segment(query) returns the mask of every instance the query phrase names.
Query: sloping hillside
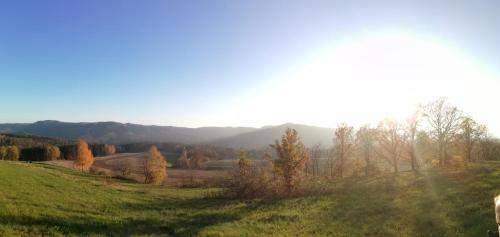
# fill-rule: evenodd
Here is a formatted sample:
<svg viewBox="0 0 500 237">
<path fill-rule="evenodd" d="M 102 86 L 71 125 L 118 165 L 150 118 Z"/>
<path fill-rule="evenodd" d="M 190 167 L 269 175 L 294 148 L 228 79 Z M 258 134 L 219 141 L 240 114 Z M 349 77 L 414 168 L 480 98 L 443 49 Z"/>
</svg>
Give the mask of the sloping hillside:
<svg viewBox="0 0 500 237">
<path fill-rule="evenodd" d="M 154 142 L 196 143 L 235 135 L 255 130 L 255 128 L 239 127 L 212 127 L 190 128 L 167 126 L 148 126 L 128 123 L 126 124 L 114 122 L 80 123 L 73 123 L 54 121 L 40 121 L 29 124 L 0 124 L 0 132 L 4 132 L 20 134 L 29 134 L 59 138 L 72 139 L 83 138 L 91 142 L 108 143 Z"/>
<path fill-rule="evenodd" d="M 492 162 L 472 166 L 465 170 L 433 171 L 417 175 L 410 172 L 404 172 L 397 176 L 389 176 L 361 179 L 347 179 L 335 184 L 323 183 L 334 188 L 333 193 L 315 196 L 276 201 L 235 201 L 203 197 L 213 189 L 185 189 L 134 184 L 79 172 L 54 166 L 0 161 L 0 236 L 158 236 L 341 236 L 404 237 L 415 236 L 438 237 L 484 237 L 487 230 L 496 229 L 493 201 L 494 195 L 500 192 L 500 163 Z"/>
<path fill-rule="evenodd" d="M 286 130 L 288 128 L 292 128 L 297 130 L 302 141 L 306 146 L 311 147 L 319 143 L 324 147 L 328 147 L 332 145 L 334 134 L 334 129 L 330 128 L 319 127 L 288 123 L 278 126 L 270 126 L 254 131 L 212 141 L 210 143 L 217 145 L 240 148 L 239 147 L 250 149 L 258 149 L 263 148 L 274 142 L 276 139 L 280 139 Z"/>
<path fill-rule="evenodd" d="M 194 144 L 199 143 L 210 144 L 238 148 L 242 147 L 252 149 L 257 149 L 265 147 L 276 139 L 280 138 L 287 128 L 293 128 L 297 130 L 303 142 L 307 146 L 312 146 L 320 142 L 325 147 L 331 146 L 333 137 L 333 129 L 329 128 L 310 126 L 290 123 L 277 126 L 268 126 L 261 129 L 245 127 L 212 127 L 190 128 L 167 126 L 149 126 L 134 124 L 125 124 L 114 122 L 80 123 L 71 123 L 55 121 L 40 121 L 32 124 L 0 124 L 0 132 L 4 132 L 20 134 L 30 134 L 57 138 L 72 139 L 83 138 L 91 142 L 102 143 L 115 143 L 154 142 Z"/>
</svg>

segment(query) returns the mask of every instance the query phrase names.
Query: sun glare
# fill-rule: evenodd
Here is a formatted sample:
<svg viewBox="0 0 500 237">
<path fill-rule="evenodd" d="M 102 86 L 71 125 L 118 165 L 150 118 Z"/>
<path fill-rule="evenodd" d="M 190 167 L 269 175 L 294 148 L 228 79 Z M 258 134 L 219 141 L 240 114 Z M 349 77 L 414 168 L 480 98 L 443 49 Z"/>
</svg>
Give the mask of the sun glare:
<svg viewBox="0 0 500 237">
<path fill-rule="evenodd" d="M 286 122 L 291 117 L 297 122 L 333 127 L 343 121 L 358 125 L 369 123 L 375 124 L 382 119 L 389 117 L 402 120 L 411 114 L 417 105 L 444 96 L 448 97 L 459 105 L 469 109 L 479 100 L 485 99 L 485 95 L 479 95 L 473 98 L 464 98 L 463 93 L 472 91 L 480 85 L 483 91 L 489 89 L 483 85 L 493 85 L 489 88 L 499 88 L 493 76 L 481 68 L 471 59 L 467 58 L 458 51 L 446 44 L 430 39 L 409 34 L 385 33 L 364 37 L 323 49 L 320 53 L 298 67 L 291 68 L 274 79 L 266 89 L 248 97 L 244 108 L 250 108 L 251 114 L 245 114 L 255 123 L 261 122 L 259 119 L 276 123 Z M 268 101 L 287 100 L 291 102 L 278 109 Z M 241 120 L 246 111 L 240 111 L 237 118 Z M 269 115 L 262 118 L 262 114 Z"/>
</svg>

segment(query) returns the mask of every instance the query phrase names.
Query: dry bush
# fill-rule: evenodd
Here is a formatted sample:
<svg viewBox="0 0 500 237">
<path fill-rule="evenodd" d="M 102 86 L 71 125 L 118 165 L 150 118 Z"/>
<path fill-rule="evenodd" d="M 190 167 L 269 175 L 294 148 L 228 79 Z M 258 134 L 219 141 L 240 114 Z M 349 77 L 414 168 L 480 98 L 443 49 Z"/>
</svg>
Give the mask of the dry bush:
<svg viewBox="0 0 500 237">
<path fill-rule="evenodd" d="M 121 160 L 118 166 L 118 171 L 119 171 L 121 176 L 125 177 L 131 174 L 132 172 L 132 165 L 130 160 L 126 159 L 122 161 Z"/>
<path fill-rule="evenodd" d="M 285 181 L 278 176 L 274 175 L 271 169 L 260 168 L 262 169 L 254 169 L 250 176 L 246 176 L 246 179 L 242 180 L 240 176 L 234 176 L 233 181 L 228 188 L 224 190 L 222 195 L 217 195 L 228 198 L 237 199 L 278 199 L 325 194 L 333 191 L 332 186 L 326 183 L 332 182 L 330 180 L 322 177 L 309 177 L 302 180 L 302 182 L 295 187 L 292 192 L 288 192 L 285 183 Z"/>
<path fill-rule="evenodd" d="M 261 169 L 257 170 L 254 169 L 250 175 L 246 176 L 238 176 L 239 171 L 235 172 L 233 179 L 233 181 L 230 185 L 225 191 L 225 196 L 231 198 L 243 199 L 264 198 L 275 198 L 285 196 L 285 189 L 283 183 L 273 178 L 272 173 L 268 170 Z"/>
<path fill-rule="evenodd" d="M 309 154 L 300 140 L 297 132 L 293 129 L 287 129 L 285 134 L 282 136 L 281 141 L 277 140 L 271 146 L 276 152 L 278 156 L 276 159 L 272 159 L 268 153 L 265 157 L 270 160 L 272 165 L 272 169 L 262 168 L 258 169 L 248 160 L 246 151 L 240 150 L 238 165 L 233 173 L 233 180 L 229 187 L 225 192 L 225 196 L 233 198 L 281 198 L 293 196 L 299 193 L 300 188 L 304 179 L 305 164 L 309 159 Z"/>
</svg>

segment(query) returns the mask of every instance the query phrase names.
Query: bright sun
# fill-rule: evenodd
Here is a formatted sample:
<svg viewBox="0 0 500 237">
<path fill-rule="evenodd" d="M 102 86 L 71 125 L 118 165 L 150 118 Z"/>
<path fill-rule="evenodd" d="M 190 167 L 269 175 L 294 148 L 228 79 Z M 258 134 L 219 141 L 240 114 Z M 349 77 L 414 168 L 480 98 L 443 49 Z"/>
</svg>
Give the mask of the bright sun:
<svg viewBox="0 0 500 237">
<path fill-rule="evenodd" d="M 473 105 L 475 100 L 484 99 L 484 96 L 463 99 L 464 93 L 476 90 L 478 83 L 482 87 L 499 88 L 493 76 L 482 69 L 472 60 L 465 57 L 458 51 L 445 44 L 429 39 L 408 34 L 392 33 L 384 33 L 361 38 L 321 50 L 321 54 L 315 56 L 298 67 L 293 67 L 270 82 L 267 89 L 251 95 L 237 113 L 238 119 L 250 118 L 252 123 L 280 123 L 290 121 L 332 127 L 343 120 L 357 126 L 367 123 L 375 124 L 388 116 L 402 121 L 412 113 L 418 103 L 425 103 L 443 96 L 449 97 L 464 106 Z M 288 101 L 277 107 L 269 101 Z"/>
</svg>

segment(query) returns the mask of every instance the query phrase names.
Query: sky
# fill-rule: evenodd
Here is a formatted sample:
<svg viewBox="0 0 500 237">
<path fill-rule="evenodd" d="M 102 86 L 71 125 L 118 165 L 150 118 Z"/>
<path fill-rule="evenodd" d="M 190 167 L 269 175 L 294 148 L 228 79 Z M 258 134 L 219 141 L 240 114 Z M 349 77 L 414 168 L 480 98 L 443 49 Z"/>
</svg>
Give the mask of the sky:
<svg viewBox="0 0 500 237">
<path fill-rule="evenodd" d="M 257 127 L 290 122 L 329 127 L 345 122 L 358 126 L 368 123 L 374 124 L 387 117 L 403 120 L 420 103 L 424 104 L 443 96 L 478 121 L 487 125 L 493 134 L 500 134 L 500 114 L 498 104 L 500 100 L 500 26 L 500 3 L 496 1 L 315 1 L 277 1 L 202 0 L 198 1 L 152 0 L 90 0 L 82 1 L 50 0 L 5 0 L 0 5 L 0 122 L 32 122 L 40 120 L 56 120 L 74 122 L 114 121 L 147 124 L 195 127 L 204 126 L 248 126 Z"/>
</svg>

